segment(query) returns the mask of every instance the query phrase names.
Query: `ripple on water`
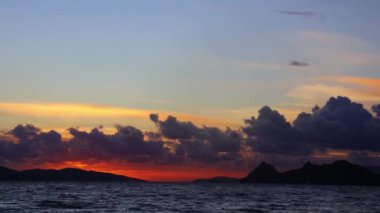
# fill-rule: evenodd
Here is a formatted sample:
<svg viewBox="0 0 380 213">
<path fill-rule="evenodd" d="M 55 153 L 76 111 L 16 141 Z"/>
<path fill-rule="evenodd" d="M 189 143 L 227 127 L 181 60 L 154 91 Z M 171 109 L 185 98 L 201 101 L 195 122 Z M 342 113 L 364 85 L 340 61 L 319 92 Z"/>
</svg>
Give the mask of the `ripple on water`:
<svg viewBox="0 0 380 213">
<path fill-rule="evenodd" d="M 91 206 L 92 204 L 87 202 L 75 201 L 69 201 L 71 202 L 66 201 L 48 200 L 41 200 L 43 201 L 39 201 L 37 204 L 38 207 L 48 208 L 65 209 L 82 209 Z"/>
<path fill-rule="evenodd" d="M 318 211 L 337 212 L 380 212 L 380 187 L 320 186 L 294 185 L 269 185 L 225 184 L 221 185 L 209 184 L 158 184 L 153 183 L 147 184 L 100 183 L 0 183 L 0 212 L 155 212 L 159 211 L 166 212 L 268 212 L 272 211 L 291 212 L 314 212 Z"/>
</svg>

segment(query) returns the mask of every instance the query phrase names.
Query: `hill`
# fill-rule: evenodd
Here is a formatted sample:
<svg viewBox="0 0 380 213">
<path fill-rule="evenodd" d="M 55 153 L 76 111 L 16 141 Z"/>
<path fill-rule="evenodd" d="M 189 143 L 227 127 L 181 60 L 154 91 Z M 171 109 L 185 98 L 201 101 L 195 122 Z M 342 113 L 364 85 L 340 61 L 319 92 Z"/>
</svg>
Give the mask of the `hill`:
<svg viewBox="0 0 380 213">
<path fill-rule="evenodd" d="M 241 179 L 241 182 L 246 183 L 282 183 L 315 184 L 325 184 L 348 185 L 380 185 L 380 175 L 373 172 L 368 169 L 344 160 L 339 160 L 330 164 L 316 165 L 308 162 L 301 168 L 280 173 L 271 165 L 266 163 L 261 164 L 245 177 Z"/>
<path fill-rule="evenodd" d="M 47 169 L 36 169 L 20 171 L 13 170 L 5 167 L 0 167 L 0 181 L 70 181 L 93 182 L 147 182 L 140 179 L 119 175 L 108 173 L 92 171 L 88 171 L 79 169 L 71 168 L 67 168 L 59 170 Z"/>
</svg>

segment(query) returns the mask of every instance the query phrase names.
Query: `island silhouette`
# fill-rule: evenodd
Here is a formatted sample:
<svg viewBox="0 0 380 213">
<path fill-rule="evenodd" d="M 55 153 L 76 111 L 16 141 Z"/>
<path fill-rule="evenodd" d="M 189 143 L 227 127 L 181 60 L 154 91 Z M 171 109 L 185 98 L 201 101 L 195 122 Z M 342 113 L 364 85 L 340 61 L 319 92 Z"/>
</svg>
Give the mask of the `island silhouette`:
<svg viewBox="0 0 380 213">
<path fill-rule="evenodd" d="M 380 174 L 376 173 L 365 167 L 351 163 L 345 160 L 339 160 L 329 164 L 316 165 L 309 162 L 305 163 L 301 168 L 280 173 L 270 164 L 263 162 L 249 173 L 248 175 L 242 178 L 225 177 L 221 176 L 208 179 L 198 179 L 193 181 L 193 183 L 264 183 L 287 184 L 315 184 L 338 185 L 380 185 Z M 144 180 L 116 174 L 93 171 L 89 171 L 73 168 L 67 168 L 59 170 L 49 169 L 35 169 L 19 171 L 0 166 L 0 181 L 69 181 L 88 182 L 92 181 L 101 182 L 148 182 Z"/>
<path fill-rule="evenodd" d="M 264 183 L 287 184 L 313 184 L 336 185 L 380 185 L 380 175 L 374 172 L 369 169 L 356 164 L 351 163 L 345 160 L 339 160 L 329 164 L 315 165 L 307 161 L 300 169 L 290 170 L 282 173 L 276 170 L 276 168 L 265 162 L 263 162 L 245 177 L 240 179 L 236 178 L 220 177 L 208 179 L 203 179 L 195 180 L 194 183 L 232 183 L 236 182 L 245 183 Z"/>
<path fill-rule="evenodd" d="M 34 169 L 28 170 L 18 171 L 4 167 L 0 167 L 0 181 L 67 181 L 90 182 L 146 182 L 145 180 L 119 175 L 108 173 L 93 171 L 88 171 L 80 169 L 72 168 L 67 168 L 59 170 L 49 169 Z"/>
</svg>

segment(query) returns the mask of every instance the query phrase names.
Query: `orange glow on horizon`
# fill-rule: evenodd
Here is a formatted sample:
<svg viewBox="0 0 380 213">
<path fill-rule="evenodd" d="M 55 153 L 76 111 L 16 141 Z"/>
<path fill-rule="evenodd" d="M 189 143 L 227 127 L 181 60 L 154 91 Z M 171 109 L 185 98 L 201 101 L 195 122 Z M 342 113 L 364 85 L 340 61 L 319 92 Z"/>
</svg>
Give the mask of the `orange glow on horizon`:
<svg viewBox="0 0 380 213">
<path fill-rule="evenodd" d="M 102 163 L 88 164 L 85 162 L 71 161 L 67 161 L 62 163 L 47 163 L 37 166 L 37 168 L 46 169 L 52 169 L 75 168 L 117 174 L 135 178 L 137 178 L 153 182 L 190 182 L 196 179 L 205 178 L 210 178 L 218 176 L 223 176 L 241 178 L 248 174 L 249 171 L 221 168 L 208 166 L 190 165 L 181 166 L 179 165 L 154 165 L 139 163 L 127 163 L 126 165 L 122 165 L 115 163 Z M 24 166 L 17 169 L 21 170 L 35 168 L 30 166 Z"/>
</svg>

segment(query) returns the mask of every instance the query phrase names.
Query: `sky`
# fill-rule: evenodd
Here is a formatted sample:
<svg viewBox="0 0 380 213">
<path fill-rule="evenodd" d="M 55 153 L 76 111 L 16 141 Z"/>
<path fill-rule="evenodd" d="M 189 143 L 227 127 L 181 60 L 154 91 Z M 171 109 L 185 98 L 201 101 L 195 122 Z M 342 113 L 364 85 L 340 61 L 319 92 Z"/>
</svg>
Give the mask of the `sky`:
<svg viewBox="0 0 380 213">
<path fill-rule="evenodd" d="M 50 1 L 2 0 L 0 5 L 0 128 L 2 137 L 0 145 L 20 154 L 12 156 L 0 153 L 0 163 L 22 169 L 32 167 L 61 168 L 68 166 L 107 171 L 160 181 L 179 181 L 221 175 L 242 176 L 263 159 L 271 160 L 284 168 L 297 165 L 311 156 L 325 159 L 352 156 L 359 162 L 366 164 L 378 162 L 377 145 L 373 145 L 378 137 L 373 131 L 379 129 L 375 105 L 380 103 L 380 30 L 378 26 L 380 2 L 376 0 L 308 0 L 196 1 L 144 1 L 66 0 Z M 330 113 L 337 113 L 335 106 L 347 106 L 347 111 L 339 112 L 346 125 L 344 129 L 335 130 L 340 134 L 353 127 L 367 130 L 359 131 L 352 137 L 358 139 L 365 136 L 370 140 L 354 145 L 344 136 L 315 139 L 315 135 L 298 123 L 307 122 L 312 128 L 321 116 L 330 119 Z M 269 134 L 261 128 L 261 120 L 277 120 L 279 125 L 287 130 L 270 129 Z M 312 141 L 324 146 L 299 145 L 300 137 L 292 131 L 301 131 L 311 137 L 303 140 Z M 118 142 L 125 154 L 109 148 Z M 193 146 L 211 149 L 204 153 L 193 150 Z M 313 113 L 304 121 L 301 112 Z M 55 160 L 50 157 L 49 153 L 63 155 Z M 315 104 L 325 110 L 312 112 Z M 337 139 L 351 145 L 336 145 Z M 258 119 L 244 124 L 252 115 Z M 67 156 L 66 149 L 77 150 Z M 289 136 L 291 143 L 282 142 Z M 285 155 L 286 160 L 274 155 Z M 16 135 L 17 126 L 22 133 Z M 51 150 L 52 142 L 58 146 Z M 130 134 L 139 136 L 131 139 Z M 125 143 L 135 144 L 124 147 Z"/>
</svg>

